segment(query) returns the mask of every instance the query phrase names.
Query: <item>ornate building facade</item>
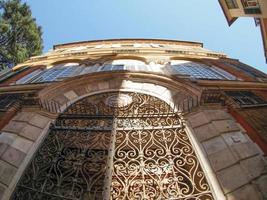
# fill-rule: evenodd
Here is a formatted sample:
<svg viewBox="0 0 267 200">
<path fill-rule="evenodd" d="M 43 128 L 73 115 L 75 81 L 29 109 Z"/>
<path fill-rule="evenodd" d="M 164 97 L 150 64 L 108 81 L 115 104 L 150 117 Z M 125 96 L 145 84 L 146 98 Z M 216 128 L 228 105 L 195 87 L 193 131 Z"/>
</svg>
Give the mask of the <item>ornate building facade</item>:
<svg viewBox="0 0 267 200">
<path fill-rule="evenodd" d="M 41 56 L 33 57 L 26 62 L 16 66 L 11 74 L 1 74 L 0 95 L 0 199 L 40 200 L 49 199 L 87 200 L 92 199 L 179 199 L 184 200 L 195 199 L 204 200 L 211 199 L 226 200 L 243 199 L 254 200 L 267 198 L 267 167 L 266 163 L 267 143 L 267 75 L 235 59 L 228 58 L 225 54 L 206 50 L 201 43 L 169 40 L 137 39 L 118 39 L 114 40 L 90 41 L 56 45 L 53 50 Z"/>
</svg>

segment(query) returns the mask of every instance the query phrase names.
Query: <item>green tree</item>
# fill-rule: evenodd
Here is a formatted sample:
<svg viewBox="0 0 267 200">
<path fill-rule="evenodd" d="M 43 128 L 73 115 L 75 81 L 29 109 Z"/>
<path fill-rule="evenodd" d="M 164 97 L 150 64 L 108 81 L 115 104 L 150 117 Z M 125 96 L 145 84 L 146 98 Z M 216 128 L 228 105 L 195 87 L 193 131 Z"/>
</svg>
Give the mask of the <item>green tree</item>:
<svg viewBox="0 0 267 200">
<path fill-rule="evenodd" d="M 42 34 L 41 27 L 36 24 L 36 20 L 32 17 L 30 7 L 25 3 L 23 3 L 19 0 L 0 0 L 0 68 L 11 67 L 26 60 L 31 56 L 39 55 L 42 51 L 43 46 L 42 43 Z"/>
</svg>

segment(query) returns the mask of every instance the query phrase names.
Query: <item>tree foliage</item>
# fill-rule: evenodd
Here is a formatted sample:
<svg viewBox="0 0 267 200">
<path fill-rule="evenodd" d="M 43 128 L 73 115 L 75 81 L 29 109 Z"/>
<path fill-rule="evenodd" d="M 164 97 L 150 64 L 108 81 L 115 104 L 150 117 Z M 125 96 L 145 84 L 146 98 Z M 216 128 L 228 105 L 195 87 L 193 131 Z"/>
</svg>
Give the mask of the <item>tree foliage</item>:
<svg viewBox="0 0 267 200">
<path fill-rule="evenodd" d="M 0 0 L 0 68 L 11 67 L 17 64 L 26 60 L 31 56 L 39 55 L 42 51 L 42 34 L 41 27 L 36 24 L 35 18 L 32 17 L 30 7 L 25 3 L 23 3 L 19 0 Z"/>
</svg>

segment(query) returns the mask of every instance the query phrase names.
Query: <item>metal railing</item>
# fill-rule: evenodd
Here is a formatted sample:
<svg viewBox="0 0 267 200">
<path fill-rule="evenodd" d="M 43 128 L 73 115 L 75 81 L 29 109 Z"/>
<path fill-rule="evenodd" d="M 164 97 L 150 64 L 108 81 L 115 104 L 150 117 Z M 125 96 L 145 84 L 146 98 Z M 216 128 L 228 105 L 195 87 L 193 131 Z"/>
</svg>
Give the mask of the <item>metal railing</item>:
<svg viewBox="0 0 267 200">
<path fill-rule="evenodd" d="M 226 101 L 226 97 L 221 90 L 208 90 L 208 89 L 203 91 L 201 96 L 200 103 L 201 105 L 208 104 L 220 104 L 225 105 Z"/>
</svg>

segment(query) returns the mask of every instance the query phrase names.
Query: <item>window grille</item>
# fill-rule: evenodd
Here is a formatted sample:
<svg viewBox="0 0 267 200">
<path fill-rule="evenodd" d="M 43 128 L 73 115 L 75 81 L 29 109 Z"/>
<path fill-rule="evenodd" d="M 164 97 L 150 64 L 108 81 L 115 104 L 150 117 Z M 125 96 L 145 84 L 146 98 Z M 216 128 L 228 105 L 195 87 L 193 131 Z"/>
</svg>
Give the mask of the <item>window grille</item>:
<svg viewBox="0 0 267 200">
<path fill-rule="evenodd" d="M 267 102 L 260 97 L 253 93 L 254 92 L 246 91 L 225 91 L 225 94 L 233 99 L 235 103 L 236 103 L 241 106 L 254 106 L 267 105 Z"/>
<path fill-rule="evenodd" d="M 99 199 L 201 199 L 209 200 L 214 199 L 202 169 L 184 128 L 183 122 L 168 104 L 157 98 L 145 94 L 112 92 L 99 94 L 87 97 L 71 105 L 59 117 L 51 128 L 46 138 L 37 151 L 16 187 L 11 199 L 29 200 L 44 199 L 66 199 L 70 200 Z"/>
<path fill-rule="evenodd" d="M 6 110 L 13 105 L 20 102 L 21 101 L 23 96 L 21 96 L 23 95 L 18 93 L 16 94 L 1 94 L 0 97 L 0 110 Z"/>
<path fill-rule="evenodd" d="M 221 90 L 207 89 L 202 92 L 201 98 L 200 100 L 201 104 L 207 104 L 211 103 L 222 104 L 224 105 L 225 103 L 225 99 Z"/>
</svg>

